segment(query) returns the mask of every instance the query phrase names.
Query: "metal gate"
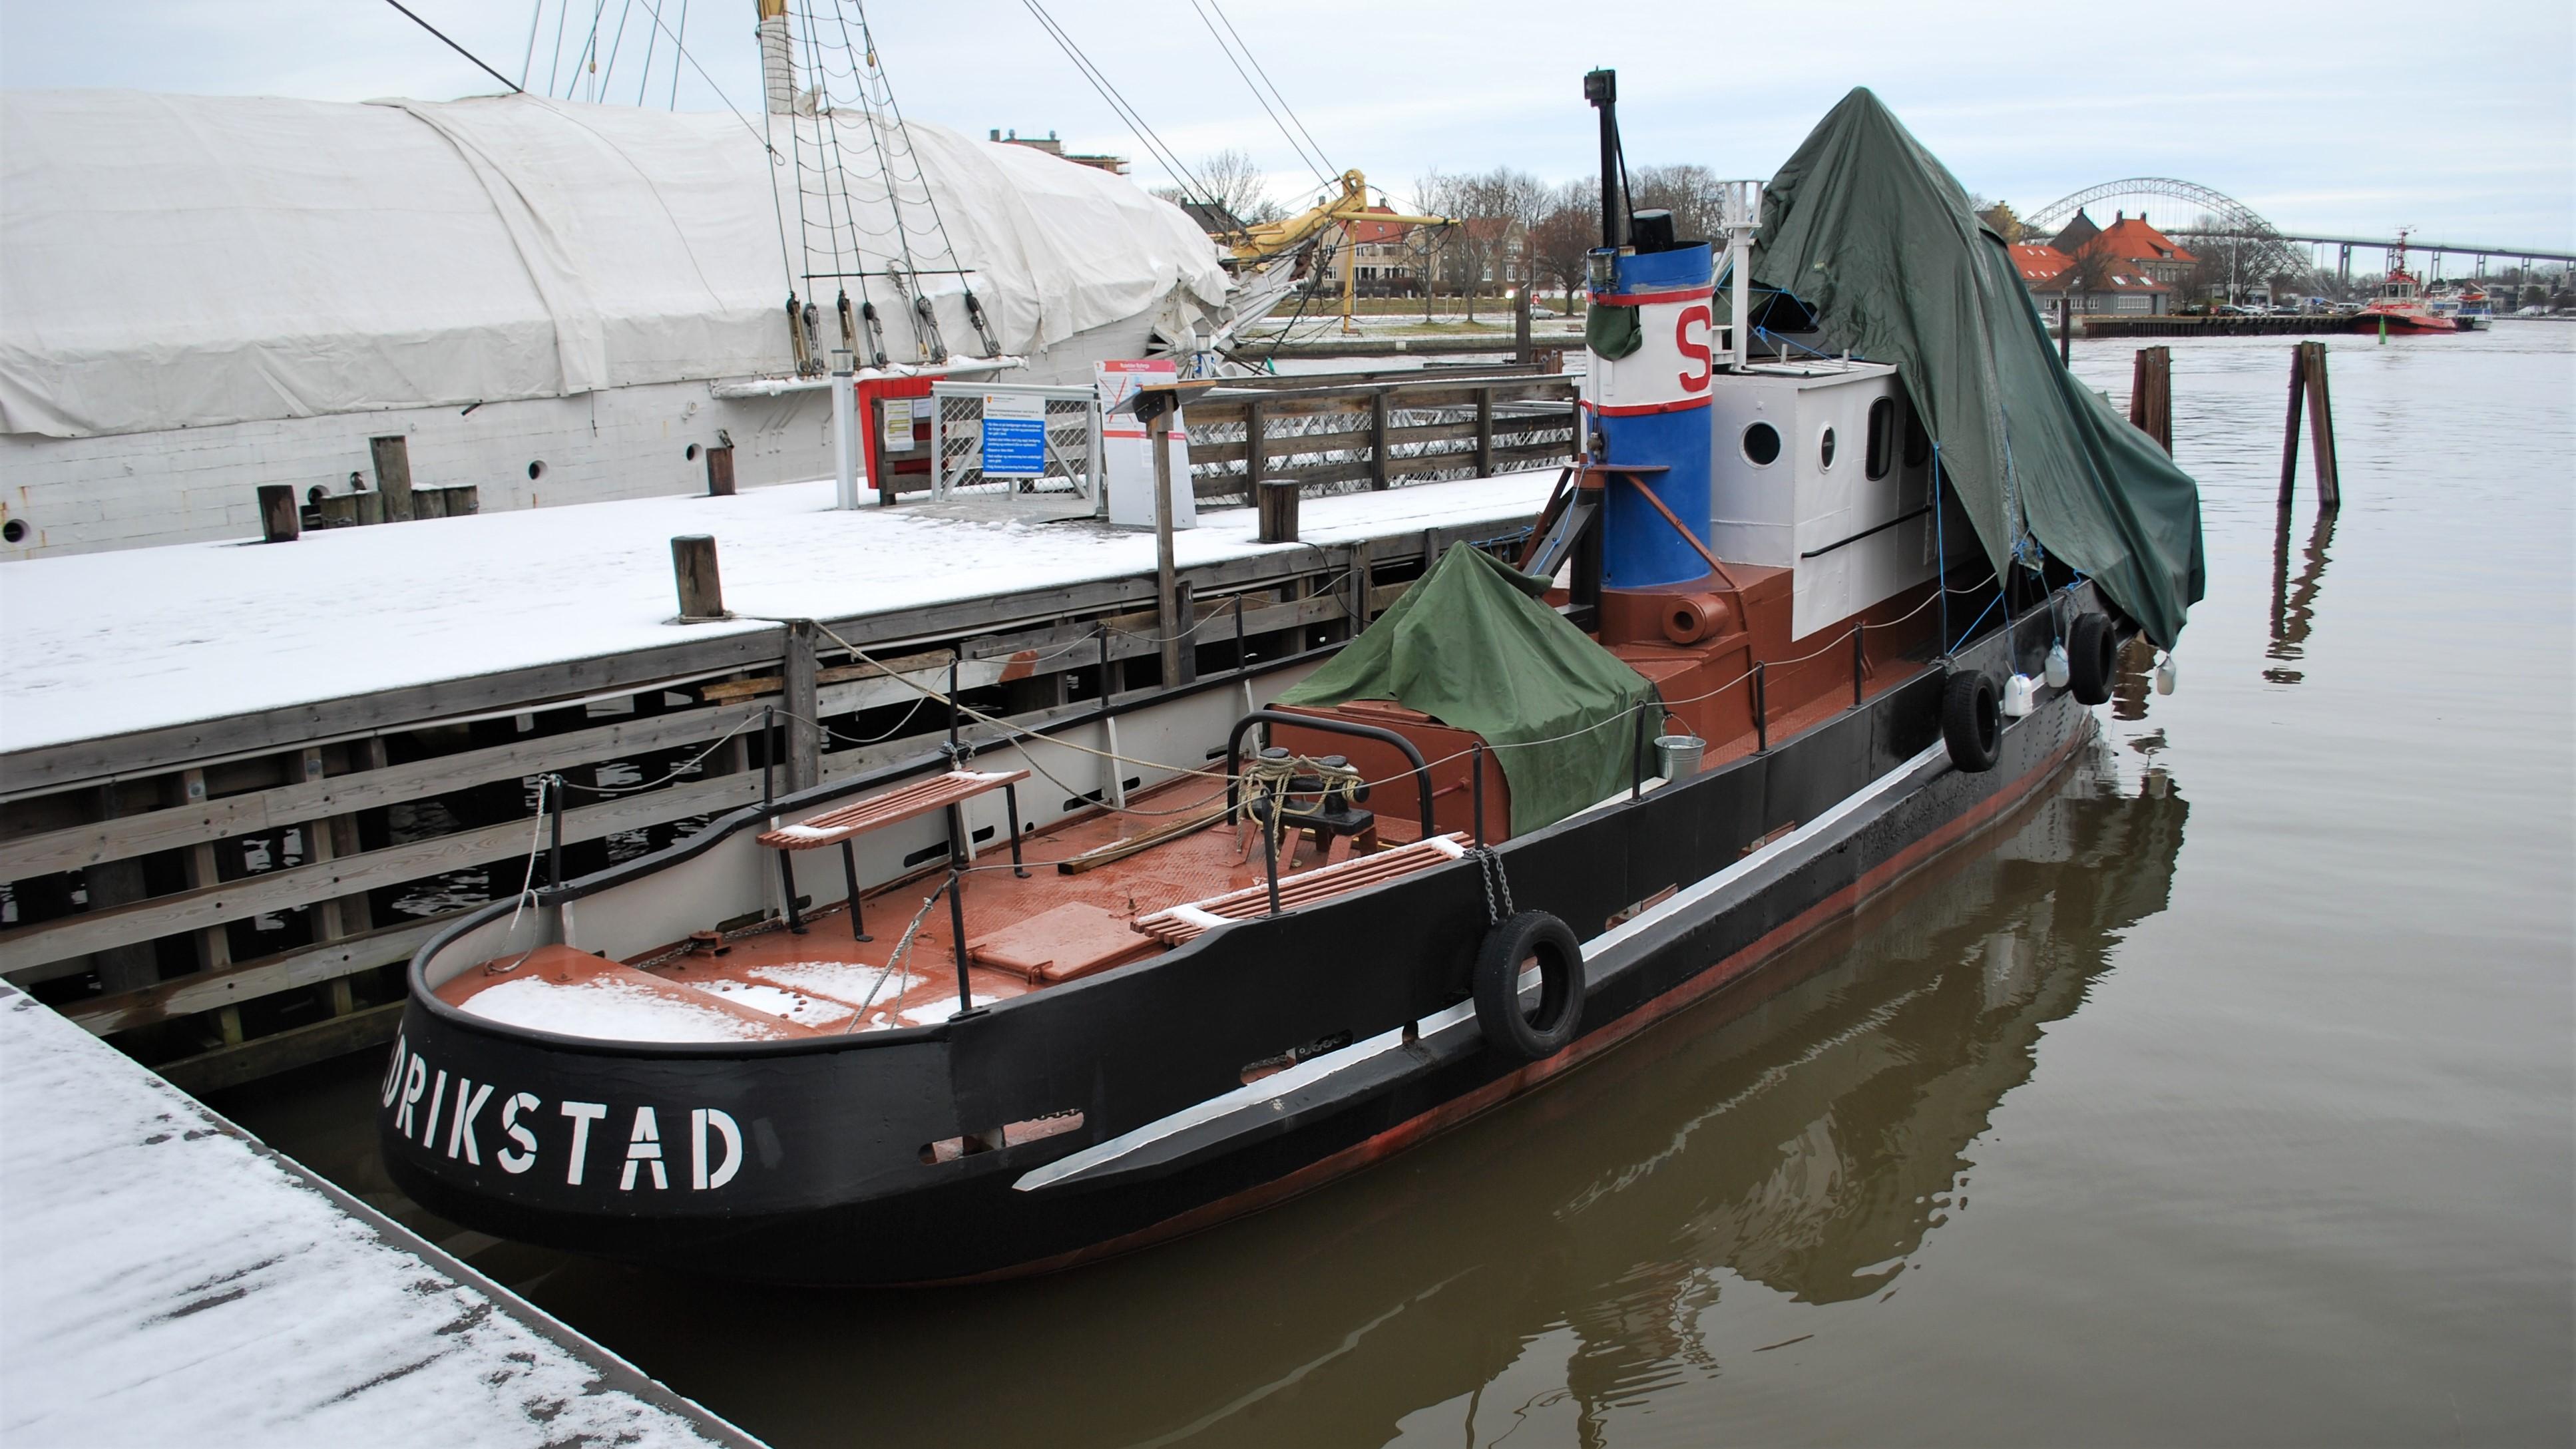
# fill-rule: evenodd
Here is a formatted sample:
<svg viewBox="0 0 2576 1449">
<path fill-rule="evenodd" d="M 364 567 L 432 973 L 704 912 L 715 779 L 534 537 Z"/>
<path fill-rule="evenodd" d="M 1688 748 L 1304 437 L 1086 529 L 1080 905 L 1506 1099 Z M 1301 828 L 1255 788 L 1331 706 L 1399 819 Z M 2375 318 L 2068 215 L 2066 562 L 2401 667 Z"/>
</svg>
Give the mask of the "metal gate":
<svg viewBox="0 0 2576 1449">
<path fill-rule="evenodd" d="M 1040 492 L 1073 492 L 1097 504 L 1100 497 L 1099 415 L 1095 389 L 1087 386 L 937 382 L 931 389 L 936 408 L 938 448 L 934 474 L 934 498 L 944 499 L 957 492 L 1002 494 Z M 1004 396 L 1043 407 L 1042 471 L 1035 476 L 987 477 L 984 471 L 984 415 L 987 396 Z"/>
</svg>

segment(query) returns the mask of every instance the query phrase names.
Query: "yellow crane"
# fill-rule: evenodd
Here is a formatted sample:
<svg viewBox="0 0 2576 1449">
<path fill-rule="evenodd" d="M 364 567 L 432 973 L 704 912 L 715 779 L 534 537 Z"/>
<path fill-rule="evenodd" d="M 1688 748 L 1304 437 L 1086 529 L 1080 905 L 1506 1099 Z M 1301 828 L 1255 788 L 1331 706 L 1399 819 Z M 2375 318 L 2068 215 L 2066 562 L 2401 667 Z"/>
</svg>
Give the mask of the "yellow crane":
<svg viewBox="0 0 2576 1449">
<path fill-rule="evenodd" d="M 1304 248 L 1335 227 L 1342 231 L 1344 251 L 1342 298 L 1342 331 L 1354 331 L 1356 256 L 1349 242 L 1353 224 L 1364 222 L 1402 226 L 1446 227 L 1457 224 L 1450 218 L 1372 210 L 1368 200 L 1368 184 L 1363 173 L 1355 168 L 1341 174 L 1338 193 L 1295 215 L 1281 220 L 1250 225 L 1224 239 L 1237 266 L 1258 266 Z"/>
</svg>

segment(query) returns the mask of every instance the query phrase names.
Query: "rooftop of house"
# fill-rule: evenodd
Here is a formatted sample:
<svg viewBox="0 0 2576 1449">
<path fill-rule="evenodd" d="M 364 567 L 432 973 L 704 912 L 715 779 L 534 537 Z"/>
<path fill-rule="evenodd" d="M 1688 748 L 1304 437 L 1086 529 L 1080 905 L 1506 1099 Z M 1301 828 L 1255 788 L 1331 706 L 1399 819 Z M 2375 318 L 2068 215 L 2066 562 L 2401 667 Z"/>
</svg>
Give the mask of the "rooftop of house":
<svg viewBox="0 0 2576 1449">
<path fill-rule="evenodd" d="M 2034 286 L 2053 278 L 2072 264 L 2072 258 L 2050 245 L 2042 243 L 2021 243 L 2011 245 L 2010 250 L 2013 262 L 2025 283 Z"/>
</svg>

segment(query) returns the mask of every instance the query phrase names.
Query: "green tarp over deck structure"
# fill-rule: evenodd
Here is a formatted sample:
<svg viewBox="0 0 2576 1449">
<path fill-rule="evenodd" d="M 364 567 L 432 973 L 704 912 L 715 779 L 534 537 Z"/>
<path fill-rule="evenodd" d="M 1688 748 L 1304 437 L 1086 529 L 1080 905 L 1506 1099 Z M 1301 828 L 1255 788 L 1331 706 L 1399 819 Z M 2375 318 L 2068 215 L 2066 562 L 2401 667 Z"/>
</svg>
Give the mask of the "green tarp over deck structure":
<svg viewBox="0 0 2576 1449">
<path fill-rule="evenodd" d="M 1510 785 L 1512 833 L 1533 832 L 1631 786 L 1637 731 L 1629 713 L 1656 698 L 1654 686 L 1539 599 L 1548 586 L 1461 542 L 1338 655 L 1280 697 L 1281 704 L 1320 707 L 1356 700 L 1389 700 L 1480 736 L 1492 746 Z"/>
<path fill-rule="evenodd" d="M 1854 89 L 1820 123 L 1768 185 L 1750 273 L 1753 283 L 1793 294 L 1818 312 L 1827 350 L 1895 364 L 1940 452 L 1941 472 L 2000 572 L 2026 537 L 2094 581 L 2158 643 L 2170 647 L 2205 587 L 2197 486 L 2156 445 L 2062 366 L 2004 242 L 1977 218 L 1962 187 L 1869 90 Z"/>
</svg>

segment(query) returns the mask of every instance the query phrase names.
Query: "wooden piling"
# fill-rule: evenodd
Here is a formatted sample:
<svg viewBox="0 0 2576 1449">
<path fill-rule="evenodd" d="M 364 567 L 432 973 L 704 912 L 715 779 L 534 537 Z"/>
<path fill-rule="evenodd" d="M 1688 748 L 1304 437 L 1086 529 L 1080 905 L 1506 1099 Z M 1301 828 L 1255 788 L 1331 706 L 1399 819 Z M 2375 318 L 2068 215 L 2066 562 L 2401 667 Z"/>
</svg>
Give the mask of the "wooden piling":
<svg viewBox="0 0 2576 1449">
<path fill-rule="evenodd" d="M 2294 347 L 2286 418 L 2283 457 L 2277 504 L 2285 510 L 2292 506 L 2298 453 L 2301 411 L 2306 410 L 2315 452 L 2314 469 L 2320 509 L 2333 510 L 2340 507 L 2339 478 L 2333 438 L 2325 343 L 2304 341 Z"/>
<path fill-rule="evenodd" d="M 259 485 L 257 490 L 264 540 L 270 543 L 294 541 L 300 536 L 300 511 L 293 486 L 283 484 Z"/>
<path fill-rule="evenodd" d="M 1259 397 L 1254 397 L 1245 402 L 1245 475 L 1247 482 L 1256 492 L 1267 470 L 1265 412 Z"/>
<path fill-rule="evenodd" d="M 1525 284 L 1517 289 L 1514 317 L 1514 359 L 1525 366 L 1533 361 L 1531 288 Z"/>
<path fill-rule="evenodd" d="M 446 516 L 457 517 L 479 514 L 479 485 L 466 484 L 446 488 Z"/>
<path fill-rule="evenodd" d="M 1390 486 L 1387 450 L 1389 426 L 1389 403 L 1386 389 L 1380 388 L 1373 391 L 1370 398 L 1370 424 L 1368 432 L 1370 485 L 1373 490 L 1384 490 Z"/>
<path fill-rule="evenodd" d="M 2172 447 L 2170 374 L 2170 348 L 2162 346 L 2137 349 L 2135 356 L 2129 415 L 2130 422 L 2149 435 L 2170 455 Z"/>
<path fill-rule="evenodd" d="M 734 469 L 733 446 L 726 444 L 707 447 L 703 450 L 709 496 L 734 496 L 736 492 Z"/>
<path fill-rule="evenodd" d="M 2059 317 L 2059 339 L 2062 365 L 2071 366 L 2071 299 L 2061 296 L 2058 303 Z"/>
<path fill-rule="evenodd" d="M 1292 543 L 1298 541 L 1300 486 L 1295 480 L 1268 479 L 1255 483 L 1259 526 L 1258 538 L 1262 543 Z"/>
<path fill-rule="evenodd" d="M 790 794 L 820 783 L 821 736 L 815 623 L 810 620 L 795 620 L 787 626 L 783 662 L 782 711 L 790 717 L 785 721 L 787 778 L 786 787 Z"/>
<path fill-rule="evenodd" d="M 1494 434 L 1494 390 L 1490 385 L 1476 389 L 1475 434 L 1475 468 L 1477 477 L 1493 476 Z"/>
<path fill-rule="evenodd" d="M 327 527 L 356 526 L 359 522 L 357 500 L 361 495 L 349 494 L 324 494 L 315 504 L 322 526 Z"/>
<path fill-rule="evenodd" d="M 715 539 L 708 535 L 686 535 L 671 538 L 671 548 L 680 620 L 685 621 L 715 620 L 728 617 L 723 605 Z"/>
<path fill-rule="evenodd" d="M 414 517 L 413 488 L 405 435 L 369 438 L 372 463 L 378 480 L 377 490 L 383 499 L 385 521 L 408 521 Z"/>
<path fill-rule="evenodd" d="M 441 488 L 414 489 L 412 495 L 413 519 L 419 520 L 447 517 L 448 509 L 449 490 Z"/>
<path fill-rule="evenodd" d="M 2323 342 L 2309 342 L 2301 345 L 2310 351 L 2306 368 L 2306 397 L 2309 427 L 2315 459 L 2314 466 L 2320 508 L 2329 511 L 2340 509 L 2339 473 L 2329 391 L 2326 346 Z"/>
<path fill-rule="evenodd" d="M 352 495 L 355 522 L 361 526 L 381 524 L 387 521 L 386 502 L 385 495 L 380 492 L 366 492 Z"/>
</svg>

